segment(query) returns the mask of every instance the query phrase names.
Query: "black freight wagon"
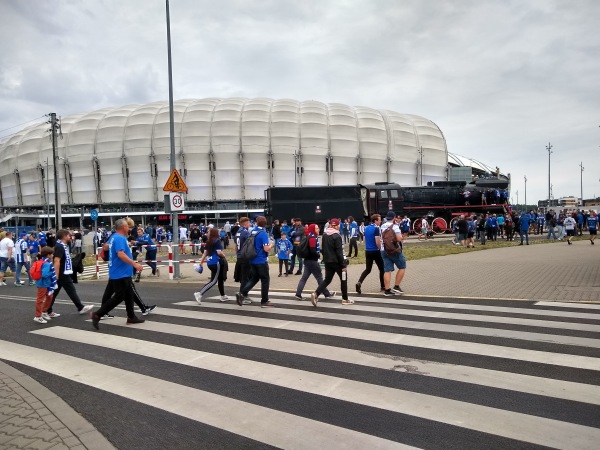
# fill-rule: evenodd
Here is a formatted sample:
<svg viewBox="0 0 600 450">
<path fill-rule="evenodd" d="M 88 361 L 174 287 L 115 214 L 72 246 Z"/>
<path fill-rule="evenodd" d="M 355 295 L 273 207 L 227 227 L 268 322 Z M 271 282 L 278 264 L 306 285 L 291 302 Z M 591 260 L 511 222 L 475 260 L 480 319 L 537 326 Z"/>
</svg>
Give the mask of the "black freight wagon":
<svg viewBox="0 0 600 450">
<path fill-rule="evenodd" d="M 291 218 L 301 218 L 304 223 L 316 223 L 322 225 L 332 218 L 346 218 L 352 215 L 358 222 L 369 214 L 364 208 L 360 185 L 351 185 L 349 186 L 326 186 L 304 187 L 273 187 L 265 190 L 265 201 L 266 207 L 265 214 L 270 224 L 275 219 L 290 221 Z"/>
</svg>

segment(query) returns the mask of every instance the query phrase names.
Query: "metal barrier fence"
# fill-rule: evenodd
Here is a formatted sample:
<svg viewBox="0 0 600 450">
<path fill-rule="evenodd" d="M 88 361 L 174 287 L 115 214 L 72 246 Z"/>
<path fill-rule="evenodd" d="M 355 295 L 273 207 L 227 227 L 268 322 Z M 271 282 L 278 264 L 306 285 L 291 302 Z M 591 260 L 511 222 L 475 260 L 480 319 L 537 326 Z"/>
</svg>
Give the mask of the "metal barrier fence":
<svg viewBox="0 0 600 450">
<path fill-rule="evenodd" d="M 162 248 L 166 248 L 168 251 L 168 259 L 144 260 L 136 260 L 136 262 L 141 263 L 153 262 L 156 263 L 168 263 L 169 273 L 168 280 L 174 280 L 174 264 L 200 263 L 201 259 L 188 259 L 181 261 L 173 259 L 173 246 L 164 244 L 160 245 L 156 244 L 154 245 L 143 245 L 139 247 L 148 247 L 152 246 L 156 247 L 158 252 Z M 103 247 L 98 247 L 95 255 L 96 263 L 96 267 L 95 271 L 96 279 L 100 279 L 100 266 L 108 263 L 99 256 Z M 199 248 L 202 244 L 193 244 L 177 244 L 178 247 L 186 246 L 191 247 L 195 246 Z"/>
</svg>

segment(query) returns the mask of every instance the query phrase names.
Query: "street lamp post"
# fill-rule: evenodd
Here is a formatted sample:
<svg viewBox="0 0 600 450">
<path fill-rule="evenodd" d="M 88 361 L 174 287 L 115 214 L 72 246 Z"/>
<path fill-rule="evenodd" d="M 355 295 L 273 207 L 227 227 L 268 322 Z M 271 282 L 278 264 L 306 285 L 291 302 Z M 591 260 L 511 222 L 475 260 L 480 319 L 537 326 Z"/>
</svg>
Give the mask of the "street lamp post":
<svg viewBox="0 0 600 450">
<path fill-rule="evenodd" d="M 583 173 L 584 169 L 582 161 L 579 166 L 580 166 L 580 188 L 581 202 L 581 206 L 583 206 Z"/>
<path fill-rule="evenodd" d="M 525 186 L 524 198 L 525 196 L 524 202 L 526 210 L 527 208 L 527 177 L 525 174 L 524 178 Z"/>
<path fill-rule="evenodd" d="M 546 149 L 548 152 L 548 158 L 549 156 L 548 163 L 548 206 L 550 206 L 551 192 L 551 173 L 550 168 L 551 168 L 550 164 L 551 160 L 550 160 L 552 152 L 552 150 L 551 152 L 552 146 L 550 142 L 547 147 L 546 145 Z"/>
<path fill-rule="evenodd" d="M 46 157 L 46 190 L 47 212 L 47 230 L 51 229 L 50 228 L 50 203 L 49 182 L 49 157 Z"/>
<path fill-rule="evenodd" d="M 169 103 L 170 131 L 170 164 L 171 174 L 176 168 L 175 143 L 174 130 L 174 117 L 173 94 L 172 67 L 171 45 L 170 26 L 170 15 L 169 0 L 166 0 L 166 14 L 167 36 L 168 64 Z M 173 257 L 177 262 L 179 259 L 179 252 L 178 248 L 179 238 L 178 211 L 174 211 L 172 214 L 173 242 Z M 173 269 L 173 274 L 176 279 L 180 278 L 180 264 L 175 264 Z"/>
</svg>

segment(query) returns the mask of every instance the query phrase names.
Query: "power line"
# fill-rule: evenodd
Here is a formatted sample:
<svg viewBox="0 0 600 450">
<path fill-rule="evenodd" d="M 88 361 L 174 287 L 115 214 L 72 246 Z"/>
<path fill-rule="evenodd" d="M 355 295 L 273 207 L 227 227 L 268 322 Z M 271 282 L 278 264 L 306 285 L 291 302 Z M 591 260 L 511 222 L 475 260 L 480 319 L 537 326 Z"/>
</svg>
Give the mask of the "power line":
<svg viewBox="0 0 600 450">
<path fill-rule="evenodd" d="M 20 124 L 1 130 L 0 129 L 0 133 L 10 130 L 17 127 L 21 127 L 30 123 L 46 117 L 46 115 L 42 115 L 42 116 L 36 118 Z M 18 133 L 20 130 L 15 132 L 4 136 L 0 136 L 0 140 L 11 136 Z"/>
</svg>

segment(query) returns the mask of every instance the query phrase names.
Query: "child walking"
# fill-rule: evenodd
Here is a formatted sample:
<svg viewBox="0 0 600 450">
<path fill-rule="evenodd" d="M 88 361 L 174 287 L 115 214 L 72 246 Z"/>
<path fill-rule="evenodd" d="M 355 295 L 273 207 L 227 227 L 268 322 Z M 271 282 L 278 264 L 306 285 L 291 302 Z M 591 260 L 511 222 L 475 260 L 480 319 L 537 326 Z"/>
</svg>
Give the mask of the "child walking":
<svg viewBox="0 0 600 450">
<path fill-rule="evenodd" d="M 52 247 L 47 246 L 42 248 L 40 253 L 41 257 L 41 278 L 36 282 L 37 290 L 36 307 L 35 316 L 33 320 L 38 323 L 43 324 L 47 323 L 51 318 L 47 311 L 52 303 L 53 293 L 54 289 L 57 284 L 57 280 L 54 266 L 52 262 L 53 254 L 54 252 Z"/>
<path fill-rule="evenodd" d="M 293 246 L 292 242 L 287 239 L 287 235 L 285 232 L 281 232 L 281 238 L 279 238 L 276 245 L 277 249 L 277 256 L 279 260 L 279 273 L 278 277 L 282 277 L 282 270 L 284 264 L 285 266 L 285 276 L 288 277 L 289 265 L 289 257 Z"/>
</svg>

